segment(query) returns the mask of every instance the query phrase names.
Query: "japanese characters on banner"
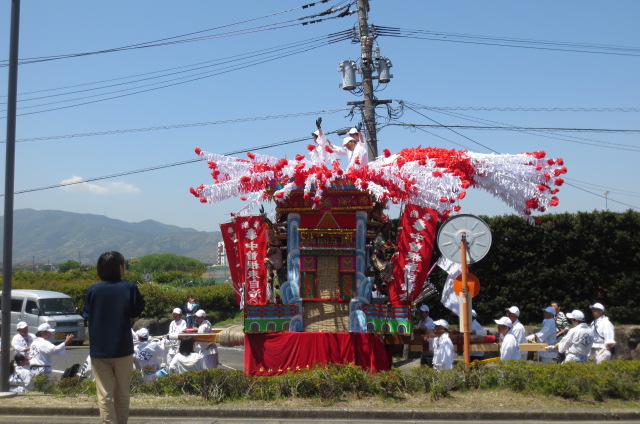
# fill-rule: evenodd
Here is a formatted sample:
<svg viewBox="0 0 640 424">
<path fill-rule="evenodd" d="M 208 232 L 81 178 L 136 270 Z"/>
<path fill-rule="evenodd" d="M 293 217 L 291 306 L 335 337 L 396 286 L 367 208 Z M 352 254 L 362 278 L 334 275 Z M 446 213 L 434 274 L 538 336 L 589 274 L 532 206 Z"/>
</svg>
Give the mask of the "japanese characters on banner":
<svg viewBox="0 0 640 424">
<path fill-rule="evenodd" d="M 432 209 L 407 203 L 401 218 L 401 229 L 398 235 L 397 253 L 394 257 L 394 268 L 393 281 L 389 288 L 390 301 L 393 306 L 398 306 L 406 304 L 417 297 L 420 293 L 428 273 L 432 252 L 434 246 L 436 226 L 438 219 L 438 212 Z"/>
<path fill-rule="evenodd" d="M 231 277 L 236 295 L 236 300 L 241 310 L 244 305 L 242 281 L 245 281 L 241 278 L 240 269 L 240 265 L 238 261 L 237 241 L 234 223 L 230 222 L 228 223 L 220 224 L 221 231 Z"/>
<path fill-rule="evenodd" d="M 266 253 L 268 247 L 266 233 L 266 225 L 262 216 L 237 216 L 234 221 L 237 240 L 238 258 L 240 266 L 240 280 L 244 282 L 246 303 L 250 305 L 263 305 L 267 303 L 267 272 L 265 263 Z"/>
</svg>

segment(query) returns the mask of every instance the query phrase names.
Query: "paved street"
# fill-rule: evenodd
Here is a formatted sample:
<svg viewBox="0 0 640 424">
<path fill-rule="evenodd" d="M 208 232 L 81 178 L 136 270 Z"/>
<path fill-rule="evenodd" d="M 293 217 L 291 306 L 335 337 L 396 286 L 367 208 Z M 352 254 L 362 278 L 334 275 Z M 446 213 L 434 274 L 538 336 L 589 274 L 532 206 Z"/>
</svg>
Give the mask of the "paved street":
<svg viewBox="0 0 640 424">
<path fill-rule="evenodd" d="M 264 418 L 221 418 L 213 416 L 199 417 L 177 418 L 163 420 L 156 417 L 130 417 L 128 423 L 135 424 L 151 423 L 156 424 L 174 424 L 182 422 L 198 423 L 255 424 L 302 423 L 360 424 L 369 423 L 394 423 L 403 424 L 432 423 L 442 423 L 443 419 L 431 420 L 401 420 L 395 419 L 391 420 L 379 419 L 374 420 L 334 419 L 319 418 L 291 419 L 280 418 L 274 419 Z M 71 417 L 67 416 L 53 417 L 6 416 L 0 415 L 0 423 L 40 424 L 66 424 L 99 423 L 101 419 L 94 417 Z M 584 424 L 596 424 L 633 423 L 638 421 L 601 420 L 595 421 L 581 421 L 560 421 L 567 424 L 577 423 Z M 512 423 L 512 420 L 473 420 L 474 424 Z M 528 424 L 548 424 L 549 420 L 522 420 Z M 446 424 L 465 424 L 470 421 L 452 420 L 446 420 Z"/>
</svg>

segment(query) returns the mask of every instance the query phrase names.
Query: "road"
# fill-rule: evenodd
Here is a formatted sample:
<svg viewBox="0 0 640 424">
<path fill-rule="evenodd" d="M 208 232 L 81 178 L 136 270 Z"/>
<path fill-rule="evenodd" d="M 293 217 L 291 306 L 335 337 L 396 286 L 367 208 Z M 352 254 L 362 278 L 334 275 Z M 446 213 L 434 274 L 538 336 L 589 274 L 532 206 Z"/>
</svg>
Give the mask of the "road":
<svg viewBox="0 0 640 424">
<path fill-rule="evenodd" d="M 53 356 L 53 365 L 54 375 L 61 376 L 65 369 L 76 363 L 83 364 L 89 354 L 89 346 L 67 346 L 65 355 Z M 218 346 L 219 358 L 219 368 L 243 370 L 244 352 L 244 347 L 226 347 Z"/>
</svg>

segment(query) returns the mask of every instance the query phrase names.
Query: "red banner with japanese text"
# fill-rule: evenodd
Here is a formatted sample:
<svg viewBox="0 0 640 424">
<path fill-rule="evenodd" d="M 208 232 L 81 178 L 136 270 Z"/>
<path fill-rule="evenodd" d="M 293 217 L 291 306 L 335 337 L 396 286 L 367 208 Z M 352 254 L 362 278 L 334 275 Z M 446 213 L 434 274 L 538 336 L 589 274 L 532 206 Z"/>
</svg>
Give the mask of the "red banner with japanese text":
<svg viewBox="0 0 640 424">
<path fill-rule="evenodd" d="M 242 296 L 242 287 L 243 279 L 241 279 L 240 269 L 240 265 L 238 261 L 237 238 L 234 223 L 230 222 L 228 223 L 220 224 L 221 232 L 230 272 L 231 277 L 236 295 L 236 300 L 239 306 L 243 307 Z"/>
<path fill-rule="evenodd" d="M 438 213 L 432 209 L 407 203 L 402 214 L 397 244 L 397 252 L 392 261 L 393 269 L 393 278 L 392 283 L 389 287 L 390 302 L 394 306 L 406 305 L 419 295 L 427 276 L 435 240 Z"/>
<path fill-rule="evenodd" d="M 255 305 L 266 305 L 268 296 L 267 293 L 267 272 L 265 262 L 266 254 L 268 246 L 266 234 L 266 225 L 262 216 L 241 216 L 235 218 L 234 222 L 237 240 L 238 259 L 240 274 L 240 279 L 245 285 L 245 300 L 248 304 Z"/>
</svg>

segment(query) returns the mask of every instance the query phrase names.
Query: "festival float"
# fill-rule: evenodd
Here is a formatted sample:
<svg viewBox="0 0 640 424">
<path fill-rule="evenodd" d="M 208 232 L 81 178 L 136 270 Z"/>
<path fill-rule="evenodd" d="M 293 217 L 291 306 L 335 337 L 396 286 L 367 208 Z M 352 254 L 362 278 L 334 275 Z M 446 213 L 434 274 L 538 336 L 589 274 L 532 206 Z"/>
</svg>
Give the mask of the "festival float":
<svg viewBox="0 0 640 424">
<path fill-rule="evenodd" d="M 534 213 L 541 213 L 558 204 L 557 193 L 567 170 L 562 159 L 548 159 L 543 151 L 517 154 L 485 154 L 439 148 L 408 148 L 394 154 L 385 149 L 383 155 L 365 165 L 355 164 L 344 170 L 336 153 L 328 146 L 309 145 L 309 157 L 299 154 L 292 159 L 249 153 L 244 159 L 194 149 L 210 169 L 213 183 L 189 189 L 203 203 L 216 203 L 238 197 L 248 204 L 232 216 L 231 222 L 220 224 L 238 305 L 244 310 L 244 369 L 247 374 L 272 375 L 312 368 L 319 363 L 351 363 L 373 372 L 391 369 L 389 347 L 396 343 L 413 343 L 412 310 L 433 288 L 427 281 L 438 222 L 443 222 L 460 211 L 460 203 L 469 189 L 483 189 L 503 201 L 529 222 L 535 223 Z M 395 229 L 384 212 L 389 203 L 401 205 L 400 225 Z M 275 202 L 275 219 L 269 220 L 264 213 L 250 214 L 265 202 Z M 475 337 L 471 343 L 495 342 L 494 336 Z M 454 344 L 461 343 L 453 336 Z"/>
</svg>

